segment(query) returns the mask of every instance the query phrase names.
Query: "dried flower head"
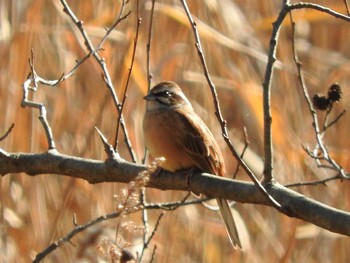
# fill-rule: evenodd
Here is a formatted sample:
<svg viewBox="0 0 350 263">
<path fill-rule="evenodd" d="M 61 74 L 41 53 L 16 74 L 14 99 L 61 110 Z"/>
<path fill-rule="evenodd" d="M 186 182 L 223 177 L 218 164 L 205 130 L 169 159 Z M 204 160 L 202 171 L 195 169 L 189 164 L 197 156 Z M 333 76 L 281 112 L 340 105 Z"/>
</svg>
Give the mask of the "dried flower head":
<svg viewBox="0 0 350 263">
<path fill-rule="evenodd" d="M 319 94 L 315 94 L 313 97 L 313 104 L 316 109 L 323 111 L 330 109 L 331 105 L 331 103 L 329 99 L 324 96 Z"/>
<path fill-rule="evenodd" d="M 337 83 L 333 83 L 329 88 L 328 93 L 328 99 L 332 102 L 339 102 L 341 100 L 342 94 L 341 86 Z"/>
</svg>

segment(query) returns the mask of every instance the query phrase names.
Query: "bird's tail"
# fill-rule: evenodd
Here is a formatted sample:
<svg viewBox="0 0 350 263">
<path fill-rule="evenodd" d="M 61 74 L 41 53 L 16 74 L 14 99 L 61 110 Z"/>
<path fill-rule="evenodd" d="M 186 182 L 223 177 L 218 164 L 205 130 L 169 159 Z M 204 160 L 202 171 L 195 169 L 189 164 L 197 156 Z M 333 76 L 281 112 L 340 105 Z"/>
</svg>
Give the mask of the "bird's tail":
<svg viewBox="0 0 350 263">
<path fill-rule="evenodd" d="M 225 224 L 226 229 L 228 233 L 230 241 L 235 248 L 238 247 L 242 249 L 241 241 L 240 240 L 234 218 L 232 214 L 230 206 L 227 200 L 223 199 L 217 199 L 218 206 L 219 206 L 222 218 Z"/>
</svg>

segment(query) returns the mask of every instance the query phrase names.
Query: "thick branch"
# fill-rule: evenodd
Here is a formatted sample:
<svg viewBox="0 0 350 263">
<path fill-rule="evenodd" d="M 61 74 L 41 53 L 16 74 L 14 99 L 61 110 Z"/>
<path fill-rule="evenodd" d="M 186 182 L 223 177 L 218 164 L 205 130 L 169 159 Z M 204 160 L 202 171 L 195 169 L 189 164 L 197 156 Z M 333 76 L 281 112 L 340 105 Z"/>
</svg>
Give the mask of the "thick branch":
<svg viewBox="0 0 350 263">
<path fill-rule="evenodd" d="M 46 153 L 34 154 L 27 154 L 23 153 L 15 154 L 9 154 L 1 150 L 0 153 L 0 174 L 16 173 L 23 172 L 29 175 L 48 174 L 46 173 L 64 175 L 84 179 L 91 183 L 110 182 L 121 182 L 125 183 L 135 179 L 138 173 L 148 168 L 146 166 L 134 164 L 120 159 L 110 159 L 103 161 L 79 158 L 61 154 L 56 151 L 50 151 Z M 271 204 L 262 194 L 254 184 L 215 176 L 208 174 L 194 174 L 188 183 L 188 178 L 181 173 L 174 174 L 174 173 L 163 172 L 155 176 L 151 176 L 148 186 L 153 188 L 157 188 L 163 190 L 188 190 L 208 196 L 233 200 L 243 203 L 257 204 L 271 206 Z M 345 235 L 350 236 L 350 213 L 336 209 L 311 199 L 276 183 L 266 185 L 266 188 L 270 195 L 278 201 L 282 207 L 279 211 L 291 217 L 295 217 L 314 224 L 330 231 Z"/>
<path fill-rule="evenodd" d="M 132 180 L 134 180 L 138 173 L 146 170 L 146 166 L 137 165 L 123 160 L 124 159 L 108 159 L 105 161 L 86 159 L 61 154 L 53 150 L 48 152 L 36 154 L 26 153 L 22 153 L 10 154 L 6 156 L 6 152 L 0 151 L 0 174 L 3 175 L 10 173 L 18 173 L 23 172 L 29 175 L 50 174 L 55 174 L 68 176 L 83 179 L 93 184 L 103 182 L 121 182 L 126 183 Z"/>
</svg>

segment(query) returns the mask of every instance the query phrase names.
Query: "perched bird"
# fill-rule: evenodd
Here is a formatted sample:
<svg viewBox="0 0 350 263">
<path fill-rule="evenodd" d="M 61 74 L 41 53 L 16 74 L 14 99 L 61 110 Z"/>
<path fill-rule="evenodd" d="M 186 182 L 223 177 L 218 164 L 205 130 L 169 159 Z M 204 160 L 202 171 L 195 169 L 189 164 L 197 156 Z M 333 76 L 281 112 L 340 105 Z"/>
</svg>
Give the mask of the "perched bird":
<svg viewBox="0 0 350 263">
<path fill-rule="evenodd" d="M 195 112 L 191 104 L 177 84 L 169 81 L 165 81 L 158 84 L 151 89 L 148 95 L 143 98 L 147 101 L 147 107 L 143 122 L 143 129 L 145 144 L 152 158 L 160 157 L 164 157 L 165 161 L 161 165 L 163 169 L 174 172 L 180 170 L 195 168 L 201 171 L 221 176 L 225 176 L 225 167 L 221 151 L 214 137 L 208 128 L 202 120 Z M 229 236 L 230 240 L 234 247 L 242 248 L 237 229 L 228 201 L 224 199 L 216 199 Z"/>
</svg>

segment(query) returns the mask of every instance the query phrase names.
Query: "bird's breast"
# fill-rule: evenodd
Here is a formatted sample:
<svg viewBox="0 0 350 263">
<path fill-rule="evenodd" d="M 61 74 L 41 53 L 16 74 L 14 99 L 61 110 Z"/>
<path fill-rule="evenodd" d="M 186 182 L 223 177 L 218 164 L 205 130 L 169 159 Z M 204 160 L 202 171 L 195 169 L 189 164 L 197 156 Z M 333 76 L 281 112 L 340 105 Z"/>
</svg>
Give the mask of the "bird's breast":
<svg viewBox="0 0 350 263">
<path fill-rule="evenodd" d="M 184 125 L 174 112 L 168 111 L 148 111 L 145 115 L 143 123 L 144 139 L 146 148 L 148 149 L 152 158 L 163 157 L 167 160 L 161 165 L 165 170 L 174 171 L 195 166 L 194 162 L 186 152 L 181 145 L 184 139 Z"/>
</svg>

